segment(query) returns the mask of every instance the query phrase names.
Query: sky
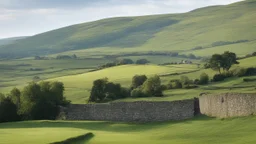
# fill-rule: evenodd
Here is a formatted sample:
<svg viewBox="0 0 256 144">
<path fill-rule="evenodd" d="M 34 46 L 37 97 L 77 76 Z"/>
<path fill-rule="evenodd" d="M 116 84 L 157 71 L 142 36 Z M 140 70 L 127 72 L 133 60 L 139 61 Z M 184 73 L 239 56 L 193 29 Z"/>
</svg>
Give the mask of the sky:
<svg viewBox="0 0 256 144">
<path fill-rule="evenodd" d="M 0 0 L 0 38 L 14 37 L 19 36 L 29 36 L 44 32 L 63 27 L 75 24 L 87 22 L 101 19 L 106 18 L 124 16 L 130 16 L 149 15 L 156 14 L 177 13 L 181 13 L 190 11 L 197 8 L 214 5 L 224 5 L 240 1 L 242 0 L 126 0 L 128 1 L 122 0 Z"/>
</svg>

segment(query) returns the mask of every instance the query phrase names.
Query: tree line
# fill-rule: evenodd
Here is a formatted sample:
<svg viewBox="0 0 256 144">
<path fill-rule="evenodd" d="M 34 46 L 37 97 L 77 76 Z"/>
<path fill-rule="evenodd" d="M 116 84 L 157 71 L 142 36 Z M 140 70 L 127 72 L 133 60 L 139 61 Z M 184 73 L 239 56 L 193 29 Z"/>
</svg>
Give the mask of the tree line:
<svg viewBox="0 0 256 144">
<path fill-rule="evenodd" d="M 227 78 L 234 77 L 251 76 L 256 75 L 256 69 L 255 67 L 243 68 L 238 68 L 231 70 L 230 70 L 233 65 L 239 64 L 238 59 L 238 58 L 235 53 L 227 51 L 222 54 L 216 54 L 212 55 L 212 56 L 204 66 L 206 69 L 210 68 L 213 70 L 218 71 L 218 74 L 215 74 L 213 77 L 212 81 L 216 82 L 225 80 Z M 252 57 L 254 55 L 256 55 L 255 53 L 252 53 Z"/>
<path fill-rule="evenodd" d="M 98 67 L 100 68 L 97 69 L 102 69 L 112 67 L 121 65 L 136 64 L 141 65 L 150 63 L 151 62 L 146 59 L 139 59 L 135 61 L 131 60 L 133 59 L 124 58 L 126 59 L 121 59 L 114 62 L 108 63 L 104 65 Z"/>
<path fill-rule="evenodd" d="M 155 97 L 153 96 L 159 97 L 163 96 L 162 90 L 163 91 L 161 83 L 160 77 L 156 75 L 148 78 L 147 76 L 143 75 L 135 75 L 132 79 L 132 83 L 130 87 L 128 88 L 123 87 L 118 83 L 108 82 L 110 81 L 106 78 L 100 79 L 94 81 L 93 84 L 88 102 L 106 102 L 114 100 L 119 99 L 130 97 L 136 98 L 139 97 Z"/>
<path fill-rule="evenodd" d="M 70 103 L 63 95 L 64 91 L 64 87 L 63 83 L 59 82 L 42 82 L 38 83 L 31 82 L 21 90 L 17 88 L 12 89 L 7 95 L 0 94 L 0 122 L 8 122 L 22 120 L 40 120 L 45 119 L 54 120 L 58 114 L 60 106 L 66 106 Z"/>
</svg>

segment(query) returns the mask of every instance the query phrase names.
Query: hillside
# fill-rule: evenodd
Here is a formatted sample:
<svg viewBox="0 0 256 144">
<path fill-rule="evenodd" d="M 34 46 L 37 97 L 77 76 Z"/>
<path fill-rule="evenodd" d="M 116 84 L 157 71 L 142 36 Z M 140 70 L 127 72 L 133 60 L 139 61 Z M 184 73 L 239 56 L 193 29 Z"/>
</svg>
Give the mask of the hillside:
<svg viewBox="0 0 256 144">
<path fill-rule="evenodd" d="M 208 74 L 211 79 L 216 72 L 210 69 L 201 69 L 194 65 L 182 64 L 184 65 L 169 65 L 165 66 L 149 65 L 127 65 L 108 68 L 101 70 L 93 72 L 89 72 L 81 74 L 58 77 L 51 79 L 46 80 L 53 81 L 60 81 L 64 83 L 65 87 L 65 96 L 74 103 L 85 103 L 89 96 L 92 85 L 94 80 L 107 77 L 111 81 L 118 83 L 125 87 L 129 87 L 131 85 L 132 77 L 135 75 L 139 75 L 144 74 L 148 76 L 157 75 L 161 76 L 161 80 L 163 84 L 167 84 L 170 80 L 175 79 L 179 79 L 182 75 L 187 76 L 191 79 L 195 79 L 199 78 L 200 74 L 204 72 Z M 192 98 L 198 96 L 203 92 L 215 93 L 230 92 L 230 87 L 233 88 L 231 92 L 256 92 L 255 87 L 255 82 L 243 82 L 243 77 L 239 78 L 235 78 L 229 79 L 221 83 L 214 83 L 195 89 L 181 89 L 165 91 L 164 94 L 165 96 L 161 98 L 154 97 L 148 98 L 128 98 L 123 101 L 136 101 L 140 100 L 151 101 L 149 100 L 157 101 L 161 101 L 165 100 L 168 101 Z M 256 57 L 253 57 L 240 60 L 240 64 L 232 67 L 232 69 L 239 67 L 253 67 L 256 65 L 253 63 L 256 59 Z M 168 74 L 181 73 L 185 72 L 185 74 L 172 75 L 168 76 Z"/>
<path fill-rule="evenodd" d="M 21 40 L 29 37 L 25 36 L 21 36 L 23 37 L 18 37 L 8 38 L 0 39 L 0 47 L 2 45 L 6 45 L 14 43 L 18 41 L 19 40 Z"/>
<path fill-rule="evenodd" d="M 85 49 L 98 48 L 97 51 L 101 48 L 112 51 L 123 52 L 154 51 L 175 51 L 186 54 L 191 53 L 202 56 L 206 56 L 210 55 L 214 52 L 222 52 L 225 50 L 229 50 L 235 52 L 239 55 L 245 55 L 256 50 L 255 46 L 256 42 L 255 38 L 256 34 L 255 28 L 256 22 L 256 0 L 248 0 L 224 6 L 215 6 L 198 9 L 187 13 L 179 14 L 172 14 L 148 16 L 115 18 L 107 19 L 86 23 L 71 26 L 36 35 L 9 45 L 0 47 L 0 57 L 25 57 L 30 56 L 51 54 L 70 51 Z M 204 51 L 210 51 L 207 53 Z"/>
</svg>

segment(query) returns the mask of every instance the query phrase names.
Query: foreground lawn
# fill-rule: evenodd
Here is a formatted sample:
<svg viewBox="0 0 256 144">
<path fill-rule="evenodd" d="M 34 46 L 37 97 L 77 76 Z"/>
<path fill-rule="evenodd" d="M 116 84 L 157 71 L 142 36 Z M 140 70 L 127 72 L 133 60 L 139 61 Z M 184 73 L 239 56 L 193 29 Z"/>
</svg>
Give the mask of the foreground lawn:
<svg viewBox="0 0 256 144">
<path fill-rule="evenodd" d="M 34 143 L 43 144 L 64 140 L 68 138 L 84 134 L 90 132 L 91 132 L 95 135 L 90 140 L 80 143 L 97 144 L 131 144 L 129 143 L 138 144 L 144 143 L 151 144 L 169 144 L 171 143 L 178 144 L 239 144 L 256 143 L 256 117 L 247 117 L 223 120 L 205 117 L 196 117 L 195 119 L 179 122 L 152 123 L 144 124 L 131 124 L 123 123 L 101 122 L 97 122 L 83 121 L 79 122 L 69 121 L 41 121 L 21 122 L 0 124 L 0 143 L 7 144 L 15 144 L 19 143 L 34 144 Z"/>
</svg>

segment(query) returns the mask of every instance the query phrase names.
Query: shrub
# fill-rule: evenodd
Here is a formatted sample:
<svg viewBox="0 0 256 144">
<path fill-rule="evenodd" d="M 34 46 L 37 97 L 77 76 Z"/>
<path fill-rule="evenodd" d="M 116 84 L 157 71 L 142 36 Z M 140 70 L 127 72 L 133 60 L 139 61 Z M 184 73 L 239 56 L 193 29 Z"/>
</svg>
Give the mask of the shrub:
<svg viewBox="0 0 256 144">
<path fill-rule="evenodd" d="M 246 69 L 245 77 L 246 76 L 251 76 L 256 75 L 256 68 L 252 67 L 250 67 Z"/>
<path fill-rule="evenodd" d="M 200 80 L 199 79 L 195 79 L 193 83 L 196 85 L 198 85 Z"/>
<path fill-rule="evenodd" d="M 132 82 L 131 89 L 139 88 L 137 87 L 141 86 L 147 79 L 147 76 L 145 75 L 136 75 L 132 78 Z"/>
<path fill-rule="evenodd" d="M 250 78 L 252 79 L 248 78 L 244 78 L 243 81 L 246 82 L 251 82 L 256 81 L 256 78 Z"/>
<path fill-rule="evenodd" d="M 133 60 L 129 59 L 122 59 L 118 61 L 117 64 L 117 65 L 121 65 L 134 64 Z"/>
<path fill-rule="evenodd" d="M 191 82 L 187 76 L 181 76 L 180 81 L 181 81 L 183 85 L 187 85 L 191 84 Z"/>
<path fill-rule="evenodd" d="M 151 77 L 144 82 L 141 88 L 143 93 L 147 94 L 145 95 L 156 96 L 163 96 L 161 86 L 161 81 L 159 76 L 155 75 L 156 76 Z"/>
<path fill-rule="evenodd" d="M 251 76 L 256 75 L 256 68 L 252 67 L 248 67 L 250 68 L 242 68 L 236 69 L 232 71 L 234 76 L 242 77 L 243 76 Z"/>
<path fill-rule="evenodd" d="M 163 91 L 168 89 L 168 86 L 166 85 L 161 85 L 161 88 Z"/>
<path fill-rule="evenodd" d="M 198 88 L 198 86 L 194 85 L 187 85 L 183 87 L 186 89 L 191 89 Z"/>
<path fill-rule="evenodd" d="M 241 77 L 245 75 L 246 73 L 246 69 L 244 68 L 237 68 L 232 71 L 234 76 Z"/>
<path fill-rule="evenodd" d="M 182 88 L 182 84 L 179 80 L 175 80 L 177 81 L 172 82 L 172 88 L 174 89 L 178 89 Z"/>
<path fill-rule="evenodd" d="M 202 85 L 210 83 L 209 82 L 209 77 L 206 73 L 202 73 L 200 76 L 200 78 L 198 83 Z"/>
<path fill-rule="evenodd" d="M 226 72 L 222 73 L 225 77 L 225 78 L 229 78 L 234 76 L 233 71 L 224 71 Z"/>
<path fill-rule="evenodd" d="M 144 97 L 148 97 L 150 96 L 145 94 L 145 92 L 144 94 L 140 88 L 138 88 L 131 91 L 131 97 L 135 98 Z"/>
<path fill-rule="evenodd" d="M 226 76 L 225 78 L 225 75 L 221 74 L 216 74 L 214 75 L 212 80 L 214 81 L 212 82 L 217 82 L 225 80 Z"/>
<path fill-rule="evenodd" d="M 136 61 L 136 64 L 146 64 L 151 62 L 146 59 L 140 59 Z"/>
</svg>

